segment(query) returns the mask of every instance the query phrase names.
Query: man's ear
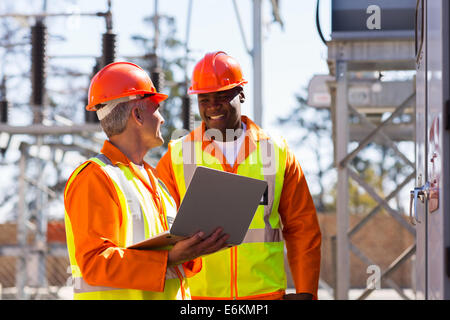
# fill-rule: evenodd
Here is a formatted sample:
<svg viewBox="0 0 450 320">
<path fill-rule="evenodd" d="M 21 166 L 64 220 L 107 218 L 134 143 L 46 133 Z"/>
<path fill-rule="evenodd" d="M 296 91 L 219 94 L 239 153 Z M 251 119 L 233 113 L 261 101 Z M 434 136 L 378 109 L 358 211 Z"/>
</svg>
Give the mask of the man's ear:
<svg viewBox="0 0 450 320">
<path fill-rule="evenodd" d="M 239 95 L 240 103 L 244 103 L 245 101 L 245 96 L 244 91 L 242 88 L 239 93 Z"/>
<path fill-rule="evenodd" d="M 132 118 L 137 124 L 142 125 L 143 123 L 143 118 L 141 112 L 137 106 L 136 106 L 132 108 L 131 112 L 131 116 Z"/>
</svg>

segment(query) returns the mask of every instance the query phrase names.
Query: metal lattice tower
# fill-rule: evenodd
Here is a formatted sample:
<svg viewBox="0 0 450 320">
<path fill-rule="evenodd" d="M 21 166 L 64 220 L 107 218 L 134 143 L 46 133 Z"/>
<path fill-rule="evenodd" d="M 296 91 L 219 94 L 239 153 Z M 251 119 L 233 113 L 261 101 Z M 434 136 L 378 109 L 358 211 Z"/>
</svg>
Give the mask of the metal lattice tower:
<svg viewBox="0 0 450 320">
<path fill-rule="evenodd" d="M 337 169 L 336 232 L 336 278 L 335 299 L 347 299 L 350 286 L 350 252 L 368 266 L 378 264 L 350 240 L 373 216 L 382 210 L 386 212 L 414 237 L 415 228 L 405 219 L 405 215 L 389 203 L 414 177 L 415 163 L 399 150 L 396 141 L 414 141 L 413 122 L 397 124 L 391 122 L 406 113 L 413 114 L 415 103 L 415 89 L 413 81 L 408 80 L 392 83 L 379 81 L 374 77 L 365 81 L 354 77 L 355 73 L 371 73 L 385 71 L 415 71 L 414 30 L 410 30 L 409 19 L 414 12 L 415 0 L 405 1 L 395 4 L 388 1 L 365 1 L 333 0 L 332 5 L 332 39 L 326 43 L 328 50 L 328 62 L 330 75 L 322 80 L 322 87 L 326 87 L 331 98 L 329 102 L 333 121 L 334 162 Z M 366 147 L 372 143 L 376 143 L 390 149 L 403 164 L 411 169 L 411 173 L 388 195 L 380 195 L 373 186 L 366 182 L 356 168 L 351 165 L 351 161 Z M 349 182 L 350 178 L 378 203 L 361 221 L 351 228 L 349 222 Z M 415 253 L 415 243 L 405 249 L 386 269 L 382 270 L 378 284 L 382 279 L 403 298 L 408 298 L 403 291 L 389 276 Z M 376 17 L 369 14 L 381 8 L 384 13 L 382 27 L 376 28 Z M 376 288 L 368 287 L 357 299 L 364 299 Z M 407 26 L 395 23 L 395 11 L 399 20 L 404 20 Z M 349 152 L 349 143 L 354 140 L 359 144 Z M 386 118 L 381 116 L 387 112 L 391 114 Z M 348 20 L 348 14 L 352 14 L 352 18 Z M 372 6 L 376 4 L 378 9 Z"/>
</svg>

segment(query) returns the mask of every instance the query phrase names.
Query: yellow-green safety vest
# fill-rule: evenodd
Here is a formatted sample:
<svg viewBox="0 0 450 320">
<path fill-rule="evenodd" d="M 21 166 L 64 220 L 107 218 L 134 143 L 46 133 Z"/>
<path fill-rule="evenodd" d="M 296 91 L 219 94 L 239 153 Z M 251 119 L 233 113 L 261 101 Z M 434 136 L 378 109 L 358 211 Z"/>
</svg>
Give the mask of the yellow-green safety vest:
<svg viewBox="0 0 450 320">
<path fill-rule="evenodd" d="M 249 298 L 272 293 L 281 292 L 286 289 L 286 275 L 284 265 L 284 241 L 282 235 L 282 225 L 278 209 L 284 178 L 286 162 L 286 144 L 281 141 L 263 139 L 255 142 L 256 147 L 238 167 L 237 174 L 267 181 L 268 185 L 267 202 L 259 205 L 243 243 L 237 246 L 203 257 L 202 270 L 197 274 L 188 280 L 192 297 L 227 299 Z M 185 137 L 171 141 L 171 158 L 174 176 L 180 195 L 180 203 L 185 194 L 196 166 L 200 165 L 219 170 L 223 170 L 220 160 L 210 154 L 202 150 L 202 142 L 190 140 Z"/>
<path fill-rule="evenodd" d="M 127 247 L 164 231 L 164 227 L 158 217 L 159 213 L 152 209 L 151 196 L 146 188 L 139 178 L 135 176 L 129 167 L 119 164 L 115 165 L 102 153 L 85 162 L 76 169 L 67 183 L 66 192 L 80 171 L 90 163 L 98 165 L 111 179 L 120 201 L 123 222 L 121 226 L 119 247 Z M 74 299 L 129 300 L 157 300 L 190 299 L 190 294 L 183 267 L 179 266 L 169 267 L 166 272 L 164 292 L 158 292 L 130 289 L 124 289 L 90 285 L 85 281 L 75 258 L 75 247 L 71 223 L 66 211 L 65 214 L 65 223 L 68 249 L 72 275 L 72 284 L 74 288 Z M 166 216 L 167 221 L 171 224 L 176 214 L 176 204 L 163 183 L 159 179 L 158 191 L 162 198 L 162 203 Z"/>
</svg>

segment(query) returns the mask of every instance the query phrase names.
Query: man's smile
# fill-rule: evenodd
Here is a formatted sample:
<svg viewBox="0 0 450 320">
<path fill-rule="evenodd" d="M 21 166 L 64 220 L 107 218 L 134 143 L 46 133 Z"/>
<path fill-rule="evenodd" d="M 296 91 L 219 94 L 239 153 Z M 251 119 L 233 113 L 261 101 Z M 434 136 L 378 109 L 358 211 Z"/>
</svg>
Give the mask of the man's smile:
<svg viewBox="0 0 450 320">
<path fill-rule="evenodd" d="M 225 118 L 225 114 L 221 113 L 223 114 L 213 115 L 208 116 L 206 117 L 210 120 L 220 120 Z"/>
</svg>

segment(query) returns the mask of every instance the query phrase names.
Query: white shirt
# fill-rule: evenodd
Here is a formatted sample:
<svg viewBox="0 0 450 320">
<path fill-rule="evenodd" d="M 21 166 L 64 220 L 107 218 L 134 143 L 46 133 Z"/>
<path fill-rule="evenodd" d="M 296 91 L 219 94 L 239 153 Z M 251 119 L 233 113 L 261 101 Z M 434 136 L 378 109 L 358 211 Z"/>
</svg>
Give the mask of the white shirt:
<svg viewBox="0 0 450 320">
<path fill-rule="evenodd" d="M 235 162 L 245 136 L 246 126 L 242 121 L 242 124 L 243 128 L 242 133 L 236 140 L 232 141 L 226 141 L 226 142 L 214 140 L 214 143 L 220 148 L 226 159 L 228 163 L 232 166 L 233 166 Z"/>
</svg>

